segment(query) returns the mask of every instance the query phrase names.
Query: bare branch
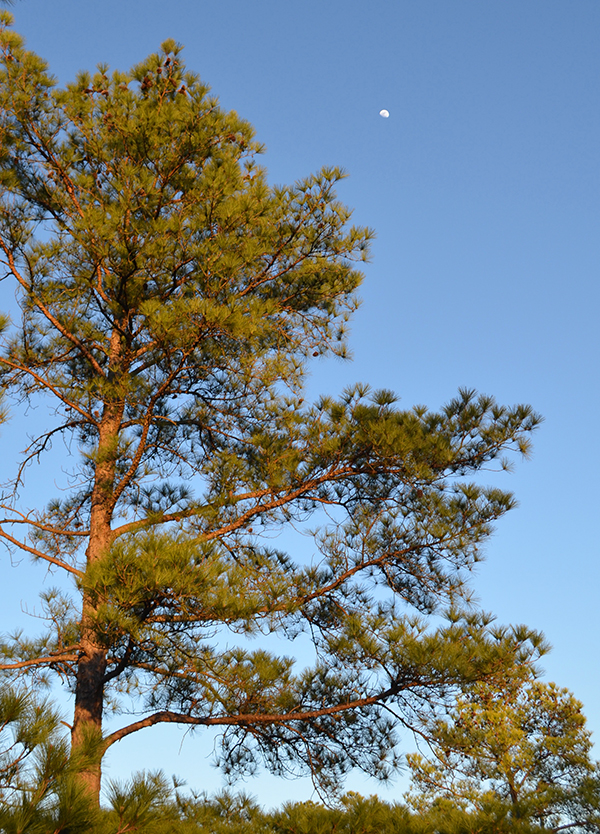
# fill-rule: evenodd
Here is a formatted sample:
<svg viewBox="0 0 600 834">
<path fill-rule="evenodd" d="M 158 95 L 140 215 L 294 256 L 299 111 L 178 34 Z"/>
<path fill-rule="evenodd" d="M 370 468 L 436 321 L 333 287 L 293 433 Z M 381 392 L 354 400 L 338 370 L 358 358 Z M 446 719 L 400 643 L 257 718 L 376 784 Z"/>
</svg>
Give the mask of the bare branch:
<svg viewBox="0 0 600 834">
<path fill-rule="evenodd" d="M 28 553 L 35 557 L 57 566 L 77 576 L 81 577 L 85 576 L 84 572 L 56 558 L 25 544 L 7 533 L 0 527 L 0 537 L 15 546 L 19 549 Z"/>
<path fill-rule="evenodd" d="M 10 512 L 14 512 L 23 517 L 15 518 L 8 517 L 4 518 L 0 518 L 0 525 L 5 524 L 22 524 L 30 526 L 38 530 L 55 535 L 74 537 L 87 537 L 89 534 L 89 530 L 78 531 L 61 528 L 34 520 L 28 517 L 23 513 L 5 505 L 0 505 L 0 508 Z"/>
</svg>

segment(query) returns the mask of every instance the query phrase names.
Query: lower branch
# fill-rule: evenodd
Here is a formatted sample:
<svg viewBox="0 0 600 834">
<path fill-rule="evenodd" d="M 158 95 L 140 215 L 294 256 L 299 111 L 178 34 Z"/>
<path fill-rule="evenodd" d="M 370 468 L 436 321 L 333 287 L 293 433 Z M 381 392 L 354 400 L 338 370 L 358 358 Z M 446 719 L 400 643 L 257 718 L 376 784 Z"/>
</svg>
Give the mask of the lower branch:
<svg viewBox="0 0 600 834">
<path fill-rule="evenodd" d="M 129 735 L 142 729 L 161 723 L 175 723 L 184 725 L 203 726 L 248 726 L 264 724 L 281 724 L 312 720 L 322 717 L 379 703 L 396 693 L 395 687 L 375 695 L 355 700 L 329 707 L 301 712 L 290 712 L 282 714 L 240 714 L 228 716 L 203 717 L 174 712 L 167 710 L 159 711 L 110 734 L 104 739 L 105 749 Z"/>
</svg>

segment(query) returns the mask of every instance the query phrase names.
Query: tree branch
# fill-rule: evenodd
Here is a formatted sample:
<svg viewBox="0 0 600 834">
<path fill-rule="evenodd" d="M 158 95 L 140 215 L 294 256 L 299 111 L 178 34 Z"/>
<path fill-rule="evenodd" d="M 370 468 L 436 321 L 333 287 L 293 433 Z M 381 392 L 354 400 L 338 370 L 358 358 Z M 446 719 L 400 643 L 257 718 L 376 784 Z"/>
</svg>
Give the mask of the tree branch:
<svg viewBox="0 0 600 834">
<path fill-rule="evenodd" d="M 34 304 L 52 325 L 69 341 L 73 344 L 90 363 L 98 375 L 104 378 L 105 374 L 103 370 L 84 344 L 65 328 L 59 321 L 41 301 L 38 297 L 34 295 Z M 32 293 L 31 287 L 18 270 L 16 266 L 13 253 L 2 238 L 0 236 L 0 247 L 5 253 L 8 260 L 8 265 L 13 275 L 26 292 L 30 294 Z"/>
<path fill-rule="evenodd" d="M 206 717 L 194 716 L 182 713 L 177 713 L 167 710 L 159 711 L 110 734 L 104 739 L 105 749 L 129 735 L 142 729 L 161 723 L 173 723 L 197 726 L 247 726 L 269 724 L 284 724 L 289 722 L 308 721 L 327 716 L 338 714 L 342 712 L 376 704 L 397 693 L 398 686 L 393 686 L 379 694 L 320 709 L 310 710 L 303 712 L 290 712 L 283 714 L 262 714 L 252 715 L 242 714 L 227 716 Z"/>
<path fill-rule="evenodd" d="M 0 356 L 0 362 L 7 366 L 13 370 L 28 374 L 39 383 L 41 387 L 49 391 L 66 406 L 80 413 L 84 417 L 86 421 L 91 422 L 97 425 L 97 421 L 94 420 L 91 415 L 75 403 L 62 395 L 58 389 L 39 374 L 31 368 L 23 366 L 9 360 L 4 356 Z"/>
<path fill-rule="evenodd" d="M 0 527 L 0 537 L 9 542 L 21 550 L 29 553 L 35 557 L 57 566 L 77 576 L 84 577 L 84 572 L 58 559 L 25 544 L 7 533 Z"/>
<path fill-rule="evenodd" d="M 29 660 L 12 663 L 0 663 L 0 670 L 14 670 L 45 665 L 46 666 L 57 663 L 68 662 L 76 662 L 79 658 L 79 654 L 65 654 L 65 652 L 70 652 L 74 649 L 79 648 L 78 646 L 70 646 L 60 653 L 52 654 L 48 656 Z"/>
<path fill-rule="evenodd" d="M 77 537 L 87 537 L 89 534 L 89 530 L 77 531 L 60 528 L 54 526 L 30 519 L 25 514 L 5 505 L 0 505 L 0 509 L 3 509 L 9 512 L 14 512 L 21 516 L 21 518 L 0 518 L 0 525 L 5 524 L 22 524 L 31 526 L 38 530 L 55 535 Z"/>
</svg>

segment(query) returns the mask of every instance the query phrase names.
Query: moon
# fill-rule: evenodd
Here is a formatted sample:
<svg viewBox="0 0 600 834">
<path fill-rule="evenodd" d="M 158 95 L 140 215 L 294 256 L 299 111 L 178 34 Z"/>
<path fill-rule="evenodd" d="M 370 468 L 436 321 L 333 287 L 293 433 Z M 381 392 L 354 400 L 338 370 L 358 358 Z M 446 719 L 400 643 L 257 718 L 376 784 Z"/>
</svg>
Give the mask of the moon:
<svg viewBox="0 0 600 834">
<path fill-rule="evenodd" d="M 379 115 L 384 118 L 388 119 L 390 114 L 389 111 L 386 109 L 382 109 L 381 111 L 380 109 Z"/>
</svg>

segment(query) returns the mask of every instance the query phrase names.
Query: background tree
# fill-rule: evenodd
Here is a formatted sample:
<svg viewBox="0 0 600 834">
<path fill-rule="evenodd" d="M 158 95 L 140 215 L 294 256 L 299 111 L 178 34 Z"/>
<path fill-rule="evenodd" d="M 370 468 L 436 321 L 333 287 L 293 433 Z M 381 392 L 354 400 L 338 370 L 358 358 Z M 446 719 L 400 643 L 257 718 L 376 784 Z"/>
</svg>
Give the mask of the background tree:
<svg viewBox="0 0 600 834">
<path fill-rule="evenodd" d="M 507 830 L 528 830 L 531 823 L 553 831 L 570 829 L 597 831 L 599 826 L 600 786 L 598 765 L 590 758 L 592 744 L 580 703 L 568 690 L 537 680 L 522 682 L 515 678 L 510 685 L 475 684 L 454 706 L 447 717 L 433 719 L 426 730 L 433 756 L 428 759 L 419 754 L 409 754 L 408 759 L 413 781 L 412 804 L 421 812 L 444 806 L 477 812 L 481 817 L 503 822 Z"/>
<path fill-rule="evenodd" d="M 340 171 L 330 168 L 288 187 L 270 187 L 255 157 L 259 150 L 248 122 L 221 110 L 196 75 L 186 72 L 174 42 L 128 72 L 86 74 L 59 90 L 41 58 L 27 51 L 4 11 L 0 35 L 0 250 L 6 274 L 16 285 L 20 313 L 4 333 L 1 387 L 18 402 L 48 403 L 49 409 L 4 492 L 0 537 L 7 548 L 42 561 L 66 580 L 42 597 L 50 628 L 38 639 L 4 639 L 0 664 L 7 674 L 58 675 L 76 693 L 71 743 L 75 752 L 102 734 L 104 707 L 124 704 L 140 716 L 103 736 L 102 749 L 156 722 L 222 728 L 221 762 L 227 772 L 249 773 L 262 761 L 276 773 L 311 773 L 321 787 L 335 786 L 352 765 L 384 778 L 395 765 L 395 724 L 415 725 L 422 710 L 451 697 L 455 686 L 534 659 L 542 644 L 527 630 L 495 629 L 481 613 L 461 613 L 466 573 L 477 559 L 495 521 L 514 505 L 509 493 L 471 483 L 473 475 L 513 448 L 525 454 L 537 418 L 528 406 L 507 407 L 465 391 L 439 412 L 396 409 L 394 395 L 361 387 L 306 405 L 302 388 L 308 357 L 346 353 L 345 328 L 362 277 L 353 264 L 366 256 L 371 231 L 348 226 L 349 211 L 334 198 Z M 62 438 L 74 462 L 61 497 L 36 510 L 20 505 L 20 493 L 30 466 Z M 313 648 L 313 659 L 296 673 L 292 657 L 245 645 L 246 638 L 272 632 L 293 641 L 301 632 Z M 304 529 L 311 523 L 312 543 L 293 558 L 278 535 L 286 528 Z M 100 759 L 81 774 L 91 791 L 100 790 Z M 449 619 L 429 629 L 426 615 L 452 607 Z"/>
</svg>

